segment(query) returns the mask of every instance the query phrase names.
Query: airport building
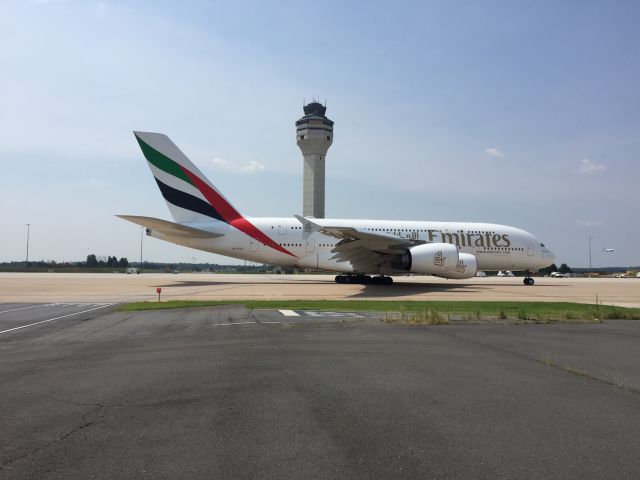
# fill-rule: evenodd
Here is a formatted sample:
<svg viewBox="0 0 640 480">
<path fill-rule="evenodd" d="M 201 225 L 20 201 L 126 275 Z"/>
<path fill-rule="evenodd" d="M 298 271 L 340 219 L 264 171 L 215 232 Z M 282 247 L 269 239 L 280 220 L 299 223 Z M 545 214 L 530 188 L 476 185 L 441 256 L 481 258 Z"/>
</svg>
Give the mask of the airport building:
<svg viewBox="0 0 640 480">
<path fill-rule="evenodd" d="M 326 106 L 314 101 L 303 107 L 305 115 L 296 122 L 296 134 L 297 144 L 301 150 L 304 158 L 303 205 L 303 216 L 308 217 L 324 218 L 325 214 L 325 162 L 326 154 L 333 141 L 333 128 L 334 122 L 326 117 Z"/>
</svg>

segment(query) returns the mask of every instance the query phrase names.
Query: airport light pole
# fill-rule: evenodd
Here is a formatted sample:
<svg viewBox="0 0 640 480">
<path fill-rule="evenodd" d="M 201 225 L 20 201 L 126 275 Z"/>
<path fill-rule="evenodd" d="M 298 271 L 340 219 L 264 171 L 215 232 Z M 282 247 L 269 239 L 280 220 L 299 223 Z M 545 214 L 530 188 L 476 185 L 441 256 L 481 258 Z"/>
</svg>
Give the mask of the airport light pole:
<svg viewBox="0 0 640 480">
<path fill-rule="evenodd" d="M 27 232 L 26 249 L 26 254 L 25 269 L 29 268 L 28 267 L 29 251 L 30 230 L 30 223 L 28 223 L 26 224 L 27 228 Z"/>
<path fill-rule="evenodd" d="M 594 237 L 592 236 L 590 236 L 588 237 L 589 241 L 589 278 L 591 278 L 592 262 L 592 240 Z"/>
<path fill-rule="evenodd" d="M 144 231 L 145 227 L 141 227 L 141 233 L 140 252 L 140 262 L 139 269 L 140 271 L 142 267 L 143 251 L 143 247 Z"/>
</svg>

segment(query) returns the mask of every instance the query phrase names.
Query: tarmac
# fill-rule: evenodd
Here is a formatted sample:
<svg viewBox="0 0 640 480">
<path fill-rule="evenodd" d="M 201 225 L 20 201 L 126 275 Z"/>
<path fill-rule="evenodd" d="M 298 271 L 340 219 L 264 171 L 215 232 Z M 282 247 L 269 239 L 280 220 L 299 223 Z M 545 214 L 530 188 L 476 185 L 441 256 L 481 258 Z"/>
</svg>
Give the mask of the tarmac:
<svg viewBox="0 0 640 480">
<path fill-rule="evenodd" d="M 384 323 L 375 313 L 286 310 L 248 310 L 241 305 L 160 311 L 118 312 L 118 302 L 157 299 L 156 288 L 161 286 L 163 299 L 333 299 L 595 301 L 626 306 L 640 306 L 640 279 L 536 279 L 536 286 L 526 287 L 514 278 L 476 278 L 466 281 L 448 281 L 425 277 L 398 277 L 394 286 L 338 285 L 327 275 L 97 274 L 0 274 L 0 479 L 135 478 L 245 478 L 249 479 L 324 478 L 475 478 L 479 479 L 546 478 L 640 478 L 640 408 L 640 348 L 640 321 L 608 321 L 602 324 L 401 326 Z"/>
<path fill-rule="evenodd" d="M 394 277 L 395 282 L 392 286 L 335 284 L 331 275 L 181 274 L 124 274 L 0 273 L 0 302 L 103 302 L 110 303 L 157 299 L 156 288 L 161 286 L 163 299 L 222 300 L 277 299 L 334 300 L 444 300 L 460 301 L 469 300 L 526 301 L 563 301 L 583 303 L 595 303 L 596 299 L 603 304 L 640 308 L 640 278 L 535 278 L 536 284 L 531 287 L 523 286 L 521 278 L 478 277 L 467 280 L 447 280 L 424 276 Z"/>
<path fill-rule="evenodd" d="M 373 479 L 417 478 L 480 479 L 599 478 L 640 479 L 640 408 L 640 348 L 640 321 L 609 321 L 603 324 L 402 326 L 384 323 L 370 314 L 276 310 L 249 311 L 240 305 L 163 311 L 119 312 L 116 304 L 51 303 L 4 303 L 0 310 L 0 479 L 137 478 L 241 479 L 334 478 Z"/>
</svg>

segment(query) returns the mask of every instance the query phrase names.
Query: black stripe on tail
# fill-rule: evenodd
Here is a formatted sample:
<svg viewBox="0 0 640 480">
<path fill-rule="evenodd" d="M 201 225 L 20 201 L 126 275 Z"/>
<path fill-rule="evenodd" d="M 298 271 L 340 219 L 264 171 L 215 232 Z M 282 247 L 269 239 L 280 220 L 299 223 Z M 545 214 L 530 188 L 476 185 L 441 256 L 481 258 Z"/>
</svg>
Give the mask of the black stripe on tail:
<svg viewBox="0 0 640 480">
<path fill-rule="evenodd" d="M 176 189 L 165 184 L 156 178 L 155 179 L 158 186 L 165 200 L 178 207 L 204 215 L 217 220 L 224 221 L 222 217 L 215 209 L 212 205 L 205 201 L 192 195 Z"/>
</svg>

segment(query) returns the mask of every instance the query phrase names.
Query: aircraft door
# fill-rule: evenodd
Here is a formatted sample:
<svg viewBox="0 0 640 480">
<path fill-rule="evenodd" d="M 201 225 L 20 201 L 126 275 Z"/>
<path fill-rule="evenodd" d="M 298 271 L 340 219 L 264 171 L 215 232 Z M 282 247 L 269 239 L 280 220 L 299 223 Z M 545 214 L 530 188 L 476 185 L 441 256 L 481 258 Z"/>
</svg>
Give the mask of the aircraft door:
<svg viewBox="0 0 640 480">
<path fill-rule="evenodd" d="M 287 226 L 285 225 L 278 225 L 278 231 L 280 235 L 286 235 L 287 233 Z"/>
<path fill-rule="evenodd" d="M 261 243 L 256 240 L 252 239 L 250 242 L 250 252 L 258 252 L 259 250 L 260 244 Z"/>
<path fill-rule="evenodd" d="M 527 247 L 527 255 L 530 256 L 534 256 L 534 248 L 532 244 L 528 244 Z"/>
<path fill-rule="evenodd" d="M 306 252 L 309 253 L 313 253 L 315 250 L 315 240 L 308 239 L 306 243 Z"/>
</svg>

